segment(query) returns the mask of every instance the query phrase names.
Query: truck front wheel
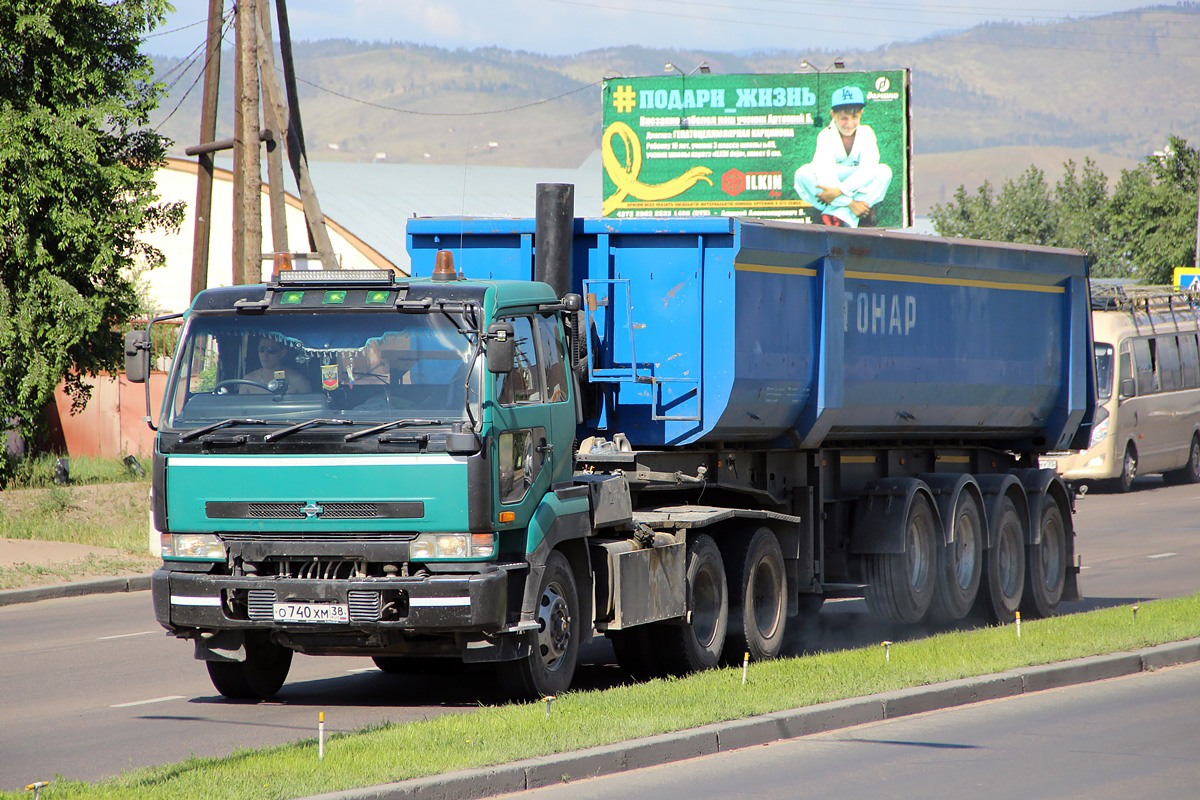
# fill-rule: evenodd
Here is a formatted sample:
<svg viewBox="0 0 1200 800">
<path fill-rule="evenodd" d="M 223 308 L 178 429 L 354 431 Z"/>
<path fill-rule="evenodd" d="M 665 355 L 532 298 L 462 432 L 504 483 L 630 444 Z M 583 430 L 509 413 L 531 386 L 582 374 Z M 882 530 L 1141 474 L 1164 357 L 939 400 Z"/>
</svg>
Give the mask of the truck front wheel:
<svg viewBox="0 0 1200 800">
<path fill-rule="evenodd" d="M 577 665 L 580 634 L 580 614 L 576 582 L 566 557 L 555 551 L 550 553 L 540 582 L 537 613 L 538 629 L 528 634 L 532 638 L 530 655 L 513 661 L 501 662 L 497 665 L 497 675 L 503 689 L 515 698 L 530 699 L 558 694 L 569 688 Z"/>
<path fill-rule="evenodd" d="M 231 699 L 268 699 L 276 694 L 286 681 L 293 655 L 292 650 L 273 643 L 264 636 L 247 635 L 245 642 L 246 659 L 242 662 L 210 661 L 206 663 L 211 682 L 222 695 Z"/>
</svg>

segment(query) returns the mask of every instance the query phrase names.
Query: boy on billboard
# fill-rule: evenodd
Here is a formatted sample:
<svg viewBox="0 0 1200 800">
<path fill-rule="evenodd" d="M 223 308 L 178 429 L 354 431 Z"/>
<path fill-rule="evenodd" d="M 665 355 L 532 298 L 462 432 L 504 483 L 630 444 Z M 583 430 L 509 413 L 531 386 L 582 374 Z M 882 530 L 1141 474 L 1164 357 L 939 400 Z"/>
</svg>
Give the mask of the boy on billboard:
<svg viewBox="0 0 1200 800">
<path fill-rule="evenodd" d="M 797 194 L 820 214 L 820 221 L 827 225 L 855 227 L 875 225 L 874 207 L 885 195 L 892 177 L 892 169 L 881 162 L 876 136 L 871 127 L 860 123 L 865 103 L 863 92 L 859 87 L 847 86 L 833 92 L 831 103 L 831 124 L 818 133 L 813 160 L 795 171 L 794 186 Z"/>
</svg>

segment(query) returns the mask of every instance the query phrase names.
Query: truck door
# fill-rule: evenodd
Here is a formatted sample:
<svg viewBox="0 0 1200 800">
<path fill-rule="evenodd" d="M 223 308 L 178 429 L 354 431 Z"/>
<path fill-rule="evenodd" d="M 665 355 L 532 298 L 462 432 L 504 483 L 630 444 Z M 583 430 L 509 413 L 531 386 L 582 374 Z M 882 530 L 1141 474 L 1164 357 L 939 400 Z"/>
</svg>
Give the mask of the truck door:
<svg viewBox="0 0 1200 800">
<path fill-rule="evenodd" d="M 512 511 L 515 515 L 514 525 L 523 526 L 527 524 L 542 495 L 548 490 L 558 454 L 552 444 L 553 426 L 542 361 L 539 357 L 538 332 L 532 317 L 523 315 L 506 318 L 515 328 L 515 367 L 510 373 L 496 376 L 496 405 L 493 412 L 495 481 L 495 507 L 499 512 Z"/>
</svg>

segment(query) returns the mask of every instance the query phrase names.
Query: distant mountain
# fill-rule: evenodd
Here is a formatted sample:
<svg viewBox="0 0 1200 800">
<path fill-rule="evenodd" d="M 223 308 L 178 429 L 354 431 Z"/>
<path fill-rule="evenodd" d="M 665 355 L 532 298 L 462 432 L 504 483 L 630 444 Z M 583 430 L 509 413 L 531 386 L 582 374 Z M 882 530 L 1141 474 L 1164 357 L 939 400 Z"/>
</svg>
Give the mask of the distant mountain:
<svg viewBox="0 0 1200 800">
<path fill-rule="evenodd" d="M 562 57 L 492 48 L 448 50 L 420 45 L 332 40 L 294 43 L 303 125 L 310 159 L 519 166 L 575 167 L 599 147 L 601 133 L 600 80 L 605 77 L 661 74 L 666 60 L 688 68 L 706 61 L 714 73 L 793 72 L 802 59 L 825 66 L 840 58 L 848 69 L 910 68 L 912 72 L 915 195 L 918 214 L 949 198 L 960 184 L 972 190 L 985 179 L 997 184 L 1035 163 L 1055 178 L 1066 159 L 1094 158 L 1111 178 L 1162 147 L 1171 133 L 1196 141 L 1200 125 L 1200 3 L 1183 3 L 1051 24 L 997 23 L 868 51 L 782 52 L 743 54 L 619 47 Z M 156 58 L 156 73 L 172 88 L 152 122 L 176 142 L 172 156 L 198 140 L 200 105 L 199 60 L 185 69 L 181 59 Z M 232 136 L 232 54 L 224 54 L 218 139 Z"/>
</svg>

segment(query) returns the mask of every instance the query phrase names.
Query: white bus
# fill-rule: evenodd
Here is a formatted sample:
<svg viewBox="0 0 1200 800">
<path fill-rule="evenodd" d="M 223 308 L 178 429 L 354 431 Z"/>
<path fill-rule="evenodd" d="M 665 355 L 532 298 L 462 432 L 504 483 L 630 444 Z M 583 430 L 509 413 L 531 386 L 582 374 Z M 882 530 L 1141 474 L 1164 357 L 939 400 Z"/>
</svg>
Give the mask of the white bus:
<svg viewBox="0 0 1200 800">
<path fill-rule="evenodd" d="M 1055 467 L 1067 481 L 1097 485 L 1117 491 L 1128 491 L 1136 475 L 1161 473 L 1168 483 L 1200 483 L 1200 294 L 1175 292 L 1171 287 L 1144 287 L 1109 285 L 1094 281 L 1092 285 L 1093 321 L 1097 391 L 1097 408 L 1088 449 L 1080 453 L 1051 455 L 1045 465 Z"/>
</svg>

